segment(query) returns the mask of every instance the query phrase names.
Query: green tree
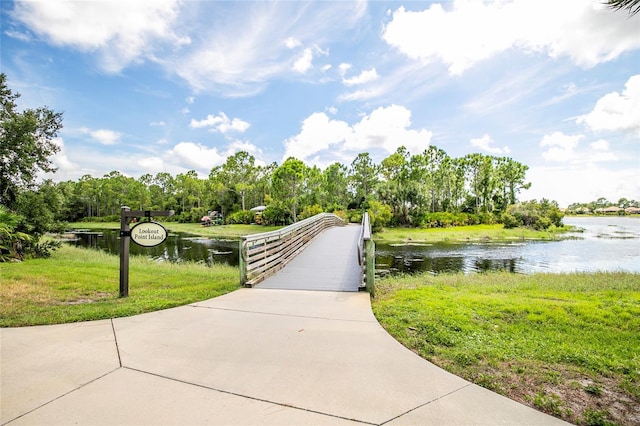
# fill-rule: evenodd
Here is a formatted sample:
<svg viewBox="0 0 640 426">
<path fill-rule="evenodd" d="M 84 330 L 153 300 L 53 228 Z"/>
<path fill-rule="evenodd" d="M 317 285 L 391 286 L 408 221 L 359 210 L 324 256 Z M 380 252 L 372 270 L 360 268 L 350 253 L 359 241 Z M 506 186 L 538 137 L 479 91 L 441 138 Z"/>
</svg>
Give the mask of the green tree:
<svg viewBox="0 0 640 426">
<path fill-rule="evenodd" d="M 18 111 L 16 101 L 20 95 L 11 91 L 6 84 L 6 76 L 3 72 L 0 76 L 0 203 L 4 205 L 11 210 L 15 208 L 17 198 L 21 191 L 33 188 L 38 172 L 55 172 L 50 157 L 60 150 L 54 139 L 62 126 L 62 114 L 54 112 L 46 107 L 34 109 L 27 109 L 22 112 Z"/>
<path fill-rule="evenodd" d="M 369 197 L 373 196 L 373 191 L 378 182 L 378 167 L 373 161 L 368 153 L 359 153 L 351 164 L 349 172 L 349 176 L 352 192 L 355 198 L 357 207 L 361 207 L 363 202 Z"/>
<path fill-rule="evenodd" d="M 346 209 L 348 202 L 348 183 L 347 168 L 342 164 L 336 162 L 327 167 L 322 174 L 322 182 L 321 189 L 324 199 L 324 207 L 334 210 L 339 210 Z"/>
<path fill-rule="evenodd" d="M 299 203 L 300 192 L 303 187 L 307 166 L 300 160 L 290 156 L 283 164 L 274 171 L 273 176 L 273 188 L 276 199 L 281 202 L 290 207 L 294 223 L 297 221 L 297 214 Z"/>
</svg>

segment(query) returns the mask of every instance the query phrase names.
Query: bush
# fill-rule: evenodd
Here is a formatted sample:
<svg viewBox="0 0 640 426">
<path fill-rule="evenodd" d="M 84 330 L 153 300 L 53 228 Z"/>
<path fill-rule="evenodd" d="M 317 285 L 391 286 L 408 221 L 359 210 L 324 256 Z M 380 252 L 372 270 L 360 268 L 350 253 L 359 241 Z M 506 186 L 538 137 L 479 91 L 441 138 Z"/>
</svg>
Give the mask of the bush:
<svg viewBox="0 0 640 426">
<path fill-rule="evenodd" d="M 564 215 L 560 210 L 556 202 L 552 202 L 544 198 L 540 203 L 535 200 L 508 206 L 507 210 L 501 217 L 502 222 L 506 228 L 512 228 L 520 226 L 527 227 L 537 230 L 546 230 L 552 226 L 561 227 Z"/>
<path fill-rule="evenodd" d="M 390 206 L 382 203 L 376 200 L 371 200 L 369 203 L 369 213 L 372 230 L 372 232 L 378 232 L 391 221 L 392 217 L 392 211 Z"/>
<path fill-rule="evenodd" d="M 285 207 L 279 204 L 271 204 L 263 211 L 262 218 L 262 224 L 270 226 L 284 225 L 292 223 L 292 219 L 291 214 Z"/>
<path fill-rule="evenodd" d="M 255 222 L 255 212 L 248 210 L 241 210 L 231 214 L 227 217 L 225 222 L 228 224 L 251 224 Z"/>
<path fill-rule="evenodd" d="M 317 204 L 315 204 L 311 206 L 306 206 L 302 211 L 297 217 L 298 220 L 302 220 L 316 215 L 323 212 L 323 210 L 321 206 Z"/>
</svg>

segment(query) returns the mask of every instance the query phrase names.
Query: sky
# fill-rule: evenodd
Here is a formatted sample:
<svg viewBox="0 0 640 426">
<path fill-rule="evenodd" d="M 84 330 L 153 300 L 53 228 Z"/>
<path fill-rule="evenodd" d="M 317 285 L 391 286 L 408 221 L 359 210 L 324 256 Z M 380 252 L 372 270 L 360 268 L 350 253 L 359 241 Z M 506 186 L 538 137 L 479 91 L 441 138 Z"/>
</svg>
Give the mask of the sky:
<svg viewBox="0 0 640 426">
<path fill-rule="evenodd" d="M 521 200 L 548 198 L 563 206 L 605 198 L 614 202 L 623 197 L 640 201 L 640 16 L 603 7 L 602 0 L 303 1 L 56 0 L 1 1 L 1 65 L 11 89 L 20 93 L 19 108 L 48 107 L 64 114 L 63 128 L 56 139 L 61 151 L 51 159 L 59 171 L 50 177 L 55 181 L 76 180 L 87 174 L 97 178 L 115 170 L 132 177 L 163 172 L 175 175 L 195 169 L 202 178 L 236 151 L 248 151 L 260 164 L 281 163 L 291 155 L 321 169 L 337 161 L 349 166 L 359 153 L 368 152 L 377 163 L 404 145 L 411 154 L 419 154 L 432 144 L 456 158 L 473 152 L 509 157 L 530 167 L 526 178 L 533 186 L 519 195 Z"/>
</svg>

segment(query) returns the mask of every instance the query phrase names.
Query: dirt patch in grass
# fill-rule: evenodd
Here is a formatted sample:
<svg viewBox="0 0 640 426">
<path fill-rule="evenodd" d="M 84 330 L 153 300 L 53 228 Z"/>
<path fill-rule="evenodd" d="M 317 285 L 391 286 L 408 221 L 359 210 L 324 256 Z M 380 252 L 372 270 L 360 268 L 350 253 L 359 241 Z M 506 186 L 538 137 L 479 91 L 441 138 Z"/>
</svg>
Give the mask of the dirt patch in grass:
<svg viewBox="0 0 640 426">
<path fill-rule="evenodd" d="M 577 369 L 569 369 L 565 366 L 542 366 L 533 364 L 507 363 L 492 366 L 481 363 L 460 371 L 452 366 L 450 362 L 436 358 L 431 360 L 436 364 L 451 371 L 479 385 L 494 391 L 521 403 L 578 425 L 610 425 L 631 426 L 640 425 L 640 401 L 624 390 L 621 383 L 614 379 L 601 376 L 595 378 Z"/>
</svg>

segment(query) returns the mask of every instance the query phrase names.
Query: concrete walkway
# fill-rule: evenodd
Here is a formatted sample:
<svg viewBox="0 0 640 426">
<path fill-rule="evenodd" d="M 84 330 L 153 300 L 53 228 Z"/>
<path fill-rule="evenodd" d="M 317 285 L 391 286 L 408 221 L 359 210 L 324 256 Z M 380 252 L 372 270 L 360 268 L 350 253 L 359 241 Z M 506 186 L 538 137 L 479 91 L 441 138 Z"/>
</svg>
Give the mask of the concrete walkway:
<svg viewBox="0 0 640 426">
<path fill-rule="evenodd" d="M 258 289 L 242 289 L 218 298 L 182 307 L 126 318 L 63 325 L 1 329 L 0 423 L 14 425 L 76 424 L 87 425 L 165 424 L 274 425 L 462 425 L 554 425 L 562 422 L 465 381 L 434 366 L 400 345 L 383 330 L 372 315 L 368 293 Z"/>
</svg>

